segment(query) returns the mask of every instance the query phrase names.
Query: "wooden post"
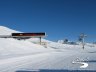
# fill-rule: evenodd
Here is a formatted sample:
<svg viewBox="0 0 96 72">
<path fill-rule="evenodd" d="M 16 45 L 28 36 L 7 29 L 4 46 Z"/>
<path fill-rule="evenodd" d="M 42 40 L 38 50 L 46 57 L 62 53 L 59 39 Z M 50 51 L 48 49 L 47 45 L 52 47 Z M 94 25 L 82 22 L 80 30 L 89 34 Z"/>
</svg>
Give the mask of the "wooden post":
<svg viewBox="0 0 96 72">
<path fill-rule="evenodd" d="M 41 44 L 41 36 L 40 38 L 40 46 Z"/>
</svg>

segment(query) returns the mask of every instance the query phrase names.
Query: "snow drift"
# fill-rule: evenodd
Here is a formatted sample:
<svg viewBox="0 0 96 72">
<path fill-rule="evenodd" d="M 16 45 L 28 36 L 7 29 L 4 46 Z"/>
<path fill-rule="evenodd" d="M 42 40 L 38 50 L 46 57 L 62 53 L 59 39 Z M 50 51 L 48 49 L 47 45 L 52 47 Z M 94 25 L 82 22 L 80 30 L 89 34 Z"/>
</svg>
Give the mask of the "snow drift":
<svg viewBox="0 0 96 72">
<path fill-rule="evenodd" d="M 22 54 L 20 55 L 25 54 L 31 54 L 43 52 L 45 52 L 51 50 L 47 48 L 47 50 L 44 46 L 37 44 L 32 43 L 37 39 L 32 38 L 35 40 L 30 40 L 32 39 L 28 40 L 19 40 L 11 38 L 0 38 L 0 58 L 6 58 L 3 56 L 7 56 L 7 57 L 19 55 Z M 0 26 L 0 35 L 11 35 L 11 33 L 19 32 L 20 31 L 16 31 L 6 27 L 2 26 Z"/>
</svg>

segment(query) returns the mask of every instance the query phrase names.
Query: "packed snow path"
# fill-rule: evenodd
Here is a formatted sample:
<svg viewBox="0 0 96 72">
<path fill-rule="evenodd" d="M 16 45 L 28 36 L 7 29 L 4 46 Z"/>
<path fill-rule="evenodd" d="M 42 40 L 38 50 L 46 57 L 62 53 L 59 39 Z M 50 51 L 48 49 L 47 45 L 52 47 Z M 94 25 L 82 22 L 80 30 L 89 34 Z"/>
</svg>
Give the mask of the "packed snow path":
<svg viewBox="0 0 96 72">
<path fill-rule="evenodd" d="M 96 70 L 96 58 L 95 53 L 91 53 L 91 54 L 87 52 L 82 52 L 80 53 L 72 51 L 65 51 L 67 50 L 63 51 L 57 50 L 56 51 L 44 53 L 41 53 L 33 55 L 29 55 L 20 57 L 16 57 L 7 59 L 0 60 L 0 72 L 23 72 L 28 71 L 26 72 L 31 71 L 39 71 L 40 69 L 55 70 L 67 70 L 65 69 L 70 70 Z M 80 68 L 80 64 L 74 64 L 71 62 L 77 58 L 78 56 L 81 60 L 82 61 L 86 61 L 89 65 L 87 68 L 83 69 Z M 90 59 L 87 59 L 88 58 Z"/>
</svg>

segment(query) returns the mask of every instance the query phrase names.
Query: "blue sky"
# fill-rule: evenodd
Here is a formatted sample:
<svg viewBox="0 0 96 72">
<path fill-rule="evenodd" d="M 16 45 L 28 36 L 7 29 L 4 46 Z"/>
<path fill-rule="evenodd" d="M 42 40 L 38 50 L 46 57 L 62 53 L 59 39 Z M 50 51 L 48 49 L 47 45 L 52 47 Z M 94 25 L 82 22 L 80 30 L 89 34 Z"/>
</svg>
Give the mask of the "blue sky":
<svg viewBox="0 0 96 72">
<path fill-rule="evenodd" d="M 47 39 L 55 41 L 59 39 L 63 39 L 68 38 L 70 40 L 76 40 L 80 33 L 84 33 L 88 35 L 89 36 L 88 40 L 96 41 L 96 37 L 94 38 L 90 36 L 96 36 L 96 4 L 96 0 L 0 0 L 0 25 L 9 27 L 10 28 L 20 31 L 25 32 L 46 32 L 48 36 Z"/>
</svg>

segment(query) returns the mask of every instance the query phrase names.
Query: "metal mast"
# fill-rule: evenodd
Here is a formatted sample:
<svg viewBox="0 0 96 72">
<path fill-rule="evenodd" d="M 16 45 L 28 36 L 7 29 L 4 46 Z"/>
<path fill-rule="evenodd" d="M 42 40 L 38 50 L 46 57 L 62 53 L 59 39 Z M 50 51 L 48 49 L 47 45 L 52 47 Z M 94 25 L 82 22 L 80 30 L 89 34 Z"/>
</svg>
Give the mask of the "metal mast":
<svg viewBox="0 0 96 72">
<path fill-rule="evenodd" d="M 85 37 L 86 37 L 88 36 L 83 33 L 81 33 L 79 37 L 81 39 L 82 45 L 83 50 L 85 46 Z"/>
</svg>

